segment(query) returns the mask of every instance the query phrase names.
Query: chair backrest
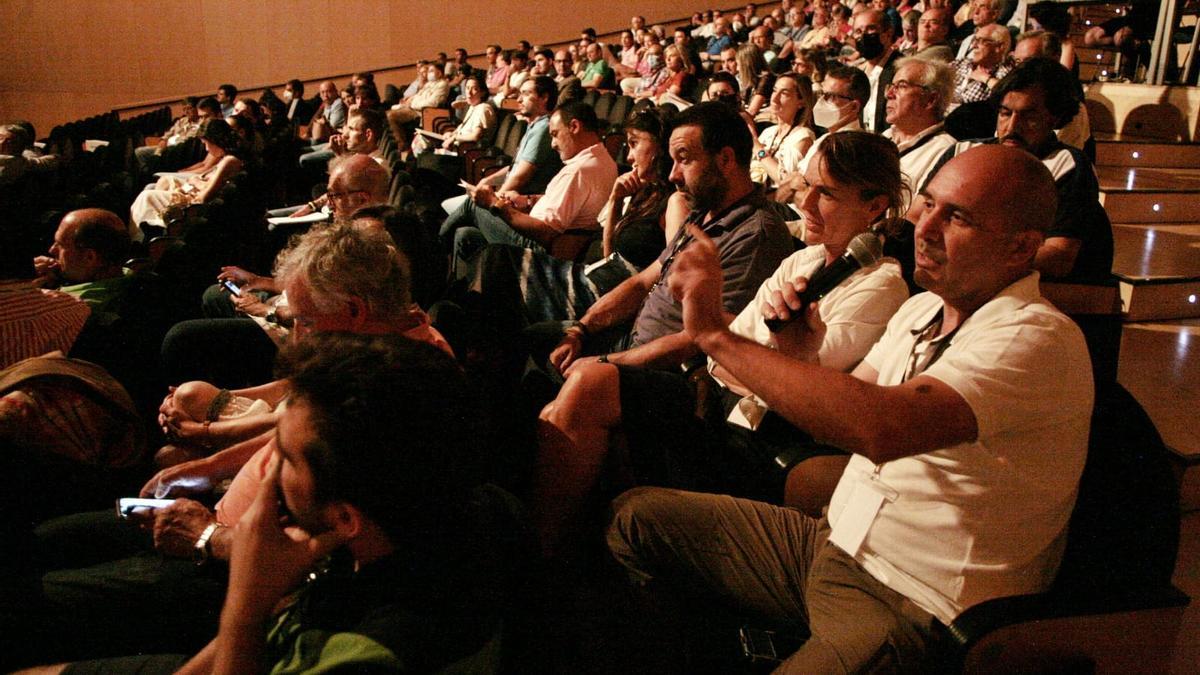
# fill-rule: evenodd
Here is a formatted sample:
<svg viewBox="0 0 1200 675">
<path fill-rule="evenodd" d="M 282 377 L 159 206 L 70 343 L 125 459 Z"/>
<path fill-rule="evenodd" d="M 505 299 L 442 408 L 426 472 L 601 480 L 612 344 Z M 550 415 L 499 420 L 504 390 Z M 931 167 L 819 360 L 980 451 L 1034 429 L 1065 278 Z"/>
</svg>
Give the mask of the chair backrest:
<svg viewBox="0 0 1200 675">
<path fill-rule="evenodd" d="M 505 140 L 504 146 L 498 146 L 508 158 L 515 158 L 518 152 L 521 141 L 526 132 L 528 125 L 526 121 L 516 119 L 514 115 L 509 117 L 514 120 L 509 136 Z"/>
<path fill-rule="evenodd" d="M 1169 460 L 1169 453 L 1152 421 L 1136 399 L 1116 382 L 1098 386 L 1086 464 L 1077 501 L 1070 523 L 1067 546 L 1055 584 L 1056 590 L 1088 592 L 1093 590 L 1155 588 L 1170 584 L 1179 544 L 1180 524 L 1178 487 Z"/>
<path fill-rule="evenodd" d="M 388 83 L 384 88 L 382 104 L 388 107 L 390 107 L 400 101 L 402 97 L 402 93 L 395 85 Z"/>
<path fill-rule="evenodd" d="M 593 106 L 596 116 L 600 120 L 606 120 L 613 106 L 616 96 L 614 93 L 604 93 L 599 95 Z"/>
<path fill-rule="evenodd" d="M 607 117 L 607 121 L 611 127 L 620 128 L 625 122 L 633 108 L 634 101 L 631 96 L 623 95 L 618 95 L 614 100 Z"/>
</svg>

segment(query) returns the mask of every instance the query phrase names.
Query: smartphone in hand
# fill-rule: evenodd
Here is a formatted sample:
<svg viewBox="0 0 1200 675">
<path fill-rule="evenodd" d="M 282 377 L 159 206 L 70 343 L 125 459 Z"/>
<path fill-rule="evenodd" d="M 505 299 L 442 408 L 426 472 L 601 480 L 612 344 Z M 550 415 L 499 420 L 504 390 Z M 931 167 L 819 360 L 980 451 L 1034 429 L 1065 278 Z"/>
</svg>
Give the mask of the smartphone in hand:
<svg viewBox="0 0 1200 675">
<path fill-rule="evenodd" d="M 142 511 L 159 509 L 167 506 L 173 503 L 174 499 L 127 498 L 126 498 L 121 498 L 117 500 L 116 507 L 117 516 L 122 519 L 128 519 L 133 513 Z"/>
</svg>

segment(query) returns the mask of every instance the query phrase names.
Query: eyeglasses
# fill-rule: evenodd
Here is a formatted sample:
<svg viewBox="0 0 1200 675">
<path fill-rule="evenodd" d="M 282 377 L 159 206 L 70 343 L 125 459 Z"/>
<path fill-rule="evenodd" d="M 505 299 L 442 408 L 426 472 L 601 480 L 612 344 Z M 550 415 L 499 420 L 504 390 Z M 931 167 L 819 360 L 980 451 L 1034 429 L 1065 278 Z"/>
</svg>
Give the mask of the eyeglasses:
<svg viewBox="0 0 1200 675">
<path fill-rule="evenodd" d="M 362 190 L 353 190 L 345 192 L 337 192 L 329 191 L 325 194 L 330 201 L 342 201 L 347 199 L 352 195 L 361 193 L 366 195 L 368 191 Z"/>
<path fill-rule="evenodd" d="M 976 37 L 974 41 L 975 43 L 982 44 L 994 47 L 1000 45 L 1002 41 L 994 39 L 982 37 Z"/>
<path fill-rule="evenodd" d="M 889 95 L 898 90 L 917 89 L 928 91 L 927 87 L 904 80 L 897 80 L 888 84 L 885 88 L 885 95 Z"/>
<path fill-rule="evenodd" d="M 829 91 L 822 92 L 820 96 L 821 100 L 832 103 L 835 98 L 850 102 L 855 100 L 853 97 Z"/>
</svg>

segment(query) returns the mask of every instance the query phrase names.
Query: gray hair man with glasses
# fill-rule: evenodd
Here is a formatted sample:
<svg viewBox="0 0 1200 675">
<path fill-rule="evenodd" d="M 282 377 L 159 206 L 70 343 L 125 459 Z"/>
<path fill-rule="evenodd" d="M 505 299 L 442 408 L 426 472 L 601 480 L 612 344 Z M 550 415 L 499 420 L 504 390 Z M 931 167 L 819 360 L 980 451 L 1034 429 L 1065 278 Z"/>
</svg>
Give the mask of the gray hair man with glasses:
<svg viewBox="0 0 1200 675">
<path fill-rule="evenodd" d="M 885 89 L 886 105 L 886 119 L 890 127 L 881 134 L 895 143 L 900 151 L 901 169 L 914 191 L 923 184 L 934 164 L 955 141 L 944 129 L 944 114 L 953 94 L 953 75 L 946 64 L 910 57 L 898 61 L 895 78 Z"/>
<path fill-rule="evenodd" d="M 991 94 L 994 88 L 1008 73 L 1012 68 L 1011 62 L 1008 57 L 1012 42 L 1008 29 L 995 23 L 977 29 L 972 49 L 967 57 L 957 59 L 950 64 L 955 77 L 955 100 L 951 109 L 961 104 L 986 100 Z"/>
</svg>

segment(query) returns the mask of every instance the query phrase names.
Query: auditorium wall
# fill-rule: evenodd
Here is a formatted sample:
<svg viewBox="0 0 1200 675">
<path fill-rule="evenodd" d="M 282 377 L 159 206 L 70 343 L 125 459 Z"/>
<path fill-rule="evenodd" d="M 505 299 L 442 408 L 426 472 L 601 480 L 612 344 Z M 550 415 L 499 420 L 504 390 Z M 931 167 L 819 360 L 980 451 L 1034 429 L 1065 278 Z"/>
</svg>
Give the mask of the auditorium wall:
<svg viewBox="0 0 1200 675">
<path fill-rule="evenodd" d="M 134 103 L 212 92 L 226 80 L 246 89 L 278 84 L 293 77 L 309 80 L 366 69 L 377 70 L 403 65 L 460 46 L 477 55 L 489 41 L 509 46 L 519 39 L 550 43 L 577 38 L 580 28 L 592 26 L 602 33 L 624 28 L 633 14 L 643 14 L 649 23 L 673 21 L 706 4 L 691 0 L 606 0 L 602 2 L 533 2 L 510 0 L 87 0 L 0 0 L 0 23 L 8 34 L 0 47 L 0 119 L 29 118 L 43 137 L 54 125 Z M 397 82 L 406 73 L 396 71 Z"/>
</svg>

